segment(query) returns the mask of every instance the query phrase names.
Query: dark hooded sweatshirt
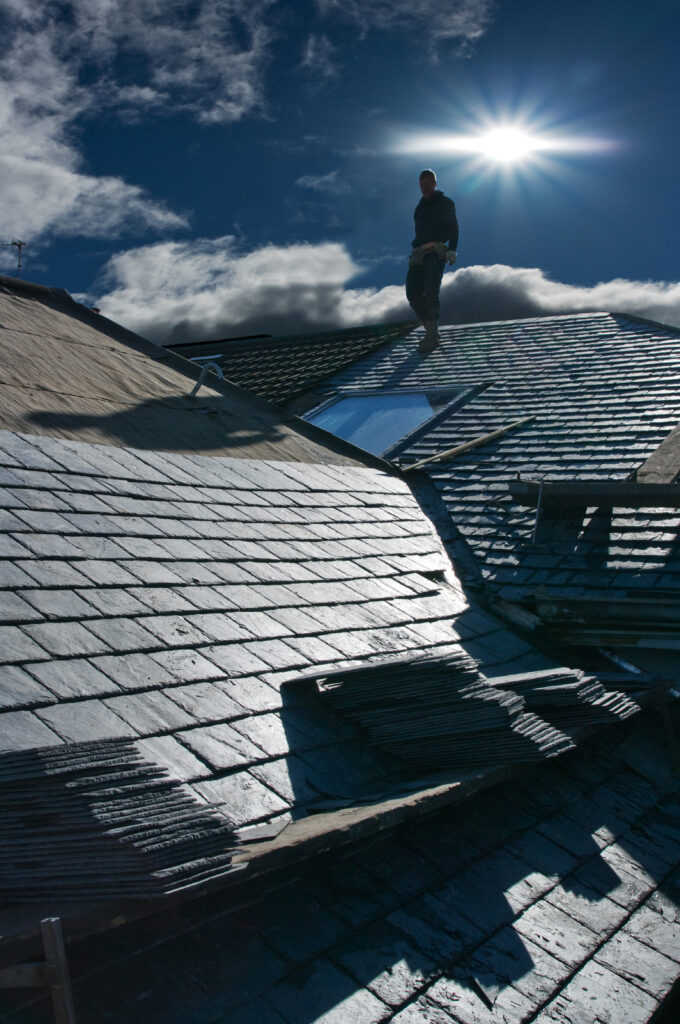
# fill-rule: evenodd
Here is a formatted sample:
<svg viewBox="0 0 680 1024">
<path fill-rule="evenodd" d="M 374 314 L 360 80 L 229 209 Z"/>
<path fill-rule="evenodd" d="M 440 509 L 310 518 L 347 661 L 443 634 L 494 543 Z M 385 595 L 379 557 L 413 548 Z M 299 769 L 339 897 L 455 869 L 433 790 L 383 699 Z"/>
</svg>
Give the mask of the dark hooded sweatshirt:
<svg viewBox="0 0 680 1024">
<path fill-rule="evenodd" d="M 454 202 L 440 190 L 436 190 L 430 199 L 421 198 L 414 213 L 415 230 L 416 234 L 412 244 L 415 248 L 430 242 L 447 242 L 449 249 L 456 250 L 459 236 L 459 228 L 456 215 Z"/>
</svg>

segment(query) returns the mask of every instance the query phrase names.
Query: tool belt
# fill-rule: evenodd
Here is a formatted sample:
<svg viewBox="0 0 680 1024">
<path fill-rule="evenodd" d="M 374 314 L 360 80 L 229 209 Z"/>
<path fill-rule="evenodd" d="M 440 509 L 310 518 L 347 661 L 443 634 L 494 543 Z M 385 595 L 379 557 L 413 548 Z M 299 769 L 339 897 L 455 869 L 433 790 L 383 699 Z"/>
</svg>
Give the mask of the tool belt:
<svg viewBox="0 0 680 1024">
<path fill-rule="evenodd" d="M 446 242 L 430 242 L 413 249 L 409 257 L 409 266 L 417 266 L 422 264 L 425 256 L 433 251 L 440 259 L 445 260 L 448 250 Z"/>
</svg>

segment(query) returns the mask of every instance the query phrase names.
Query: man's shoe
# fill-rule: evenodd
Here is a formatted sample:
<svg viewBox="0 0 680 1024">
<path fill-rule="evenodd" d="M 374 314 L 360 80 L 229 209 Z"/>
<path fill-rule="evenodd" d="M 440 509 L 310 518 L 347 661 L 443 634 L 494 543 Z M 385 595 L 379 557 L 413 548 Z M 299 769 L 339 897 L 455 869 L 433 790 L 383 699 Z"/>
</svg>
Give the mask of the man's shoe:
<svg viewBox="0 0 680 1024">
<path fill-rule="evenodd" d="M 438 321 L 434 320 L 424 322 L 425 330 L 425 334 L 421 339 L 418 346 L 418 353 L 425 354 L 431 352 L 440 344 L 440 338 L 438 330 Z"/>
</svg>

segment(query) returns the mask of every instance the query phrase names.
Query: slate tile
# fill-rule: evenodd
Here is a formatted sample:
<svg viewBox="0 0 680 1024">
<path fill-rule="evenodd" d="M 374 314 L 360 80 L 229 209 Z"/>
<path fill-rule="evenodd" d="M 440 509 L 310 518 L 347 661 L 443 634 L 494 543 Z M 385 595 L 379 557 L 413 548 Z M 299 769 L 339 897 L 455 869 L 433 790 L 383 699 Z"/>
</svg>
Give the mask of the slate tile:
<svg viewBox="0 0 680 1024">
<path fill-rule="evenodd" d="M 29 554 L 29 550 L 24 544 L 20 543 L 17 537 L 11 537 L 5 534 L 0 534 L 0 559 L 4 560 L 12 558 L 26 558 Z"/>
<path fill-rule="evenodd" d="M 469 947 L 477 945 L 483 939 L 483 932 L 451 907 L 444 904 L 429 894 L 425 894 L 392 911 L 386 918 L 391 925 L 404 933 L 418 948 L 438 965 L 448 965 L 458 960 Z"/>
<path fill-rule="evenodd" d="M 222 611 L 231 610 L 238 607 L 238 601 L 228 596 L 230 588 L 222 586 L 218 587 L 195 585 L 176 587 L 174 590 L 165 590 L 168 602 L 175 600 L 181 602 L 181 606 L 164 608 L 151 604 L 156 611 L 181 611 L 190 609 L 204 611 Z M 148 588 L 140 588 L 140 600 L 157 601 L 154 593 L 148 594 Z"/>
<path fill-rule="evenodd" d="M 97 669 L 85 659 L 80 658 L 56 660 L 27 665 L 26 669 L 56 697 L 68 700 L 112 694 L 120 692 L 116 683 Z"/>
<path fill-rule="evenodd" d="M 92 561 L 103 560 L 114 562 L 127 559 L 128 555 L 120 543 L 104 536 L 81 536 L 71 535 L 68 539 L 71 546 L 75 549 L 76 557 L 88 559 Z"/>
<path fill-rule="evenodd" d="M 209 682 L 203 682 L 184 686 L 174 687 L 165 691 L 168 697 L 190 714 L 194 720 L 203 724 L 244 716 L 247 712 L 232 696 L 228 696 L 224 690 Z"/>
<path fill-rule="evenodd" d="M 147 655 L 142 653 L 123 654 L 94 657 L 90 660 L 93 665 L 116 683 L 125 691 L 133 691 L 147 689 L 168 683 L 169 672 Z"/>
<path fill-rule="evenodd" d="M 42 618 L 41 613 L 30 603 L 23 599 L 23 597 L 16 593 L 8 591 L 0 591 L 0 623 L 7 623 L 36 620 Z"/>
<path fill-rule="evenodd" d="M 235 700 L 249 711 L 258 712 L 272 710 L 281 706 L 281 700 L 277 691 L 265 681 L 252 676 L 246 676 L 233 681 L 219 681 L 215 684 L 230 698 Z"/>
<path fill-rule="evenodd" d="M 300 806 L 306 804 L 318 802 L 323 796 L 313 785 L 310 779 L 311 773 L 308 766 L 293 754 L 261 764 L 252 765 L 249 770 L 252 775 L 270 789 L 276 793 L 291 806 Z"/>
<path fill-rule="evenodd" d="M 34 586 L 35 582 L 45 587 L 67 587 L 90 586 L 91 582 L 71 564 L 60 560 L 42 559 L 40 560 L 21 560 L 16 562 L 25 572 L 25 578 L 17 581 L 16 586 Z"/>
<path fill-rule="evenodd" d="M 238 613 L 210 613 L 192 614 L 189 621 L 212 641 L 229 642 L 243 640 L 252 640 L 257 634 L 245 628 L 238 620 Z"/>
<path fill-rule="evenodd" d="M 234 829 L 263 819 L 267 819 L 288 809 L 288 804 L 251 775 L 248 771 L 242 771 L 224 777 L 205 782 L 196 783 L 194 788 L 211 804 L 223 805 L 222 812 Z"/>
<path fill-rule="evenodd" d="M 401 895 L 404 900 L 424 891 L 441 881 L 441 872 L 430 862 L 401 843 L 391 837 L 383 841 L 373 844 L 371 848 L 372 856 L 366 866 L 367 870 L 383 883 L 389 885 Z"/>
<path fill-rule="evenodd" d="M 55 746 L 63 742 L 61 737 L 31 711 L 25 710 L 4 712 L 0 717 L 0 751 L 4 752 L 25 750 L 47 746 Z"/>
<path fill-rule="evenodd" d="M 281 640 L 275 639 L 254 642 L 244 645 L 246 650 L 253 654 L 256 658 L 263 662 L 269 667 L 275 669 L 280 669 L 305 666 L 310 663 L 301 653 Z"/>
<path fill-rule="evenodd" d="M 267 993 L 267 1002 L 277 1010 L 288 1024 L 299 1024 L 303 1021 L 317 1024 L 375 1024 L 386 1019 L 391 1012 L 388 1006 L 354 981 L 349 975 L 340 971 L 325 960 L 318 960 L 310 966 L 302 969 L 285 981 L 280 983 Z"/>
<path fill-rule="evenodd" d="M 0 663 L 14 663 L 37 659 L 46 659 L 49 655 L 29 636 L 16 626 L 0 626 Z"/>
<path fill-rule="evenodd" d="M 592 930 L 581 924 L 544 900 L 529 907 L 515 922 L 515 930 L 573 969 L 586 960 L 593 954 L 599 943 L 599 938 Z"/>
<path fill-rule="evenodd" d="M 405 1007 L 391 1019 L 391 1024 L 455 1024 L 454 1019 L 440 1006 L 431 1002 L 425 994 Z"/>
<path fill-rule="evenodd" d="M 76 621 L 31 624 L 24 627 L 29 636 L 52 654 L 60 656 L 76 656 L 101 653 L 110 650 L 108 644 Z M 28 654 L 27 658 L 39 656 Z"/>
<path fill-rule="evenodd" d="M 158 646 L 157 637 L 142 626 L 139 622 L 127 617 L 117 617 L 115 618 L 95 619 L 88 621 L 87 628 L 98 637 L 109 649 L 123 652 L 150 649 Z"/>
<path fill-rule="evenodd" d="M 570 968 L 509 926 L 476 949 L 466 962 L 465 969 L 470 968 L 470 976 L 488 975 L 494 978 L 501 988 L 511 984 L 529 1000 L 534 1011 L 550 998 L 554 993 L 571 975 Z"/>
<path fill-rule="evenodd" d="M 161 692 L 153 691 L 150 692 L 120 695 L 104 700 L 105 705 L 133 728 L 137 734 L 143 736 L 170 732 L 193 725 L 195 721 L 191 715 Z"/>
<path fill-rule="evenodd" d="M 186 746 L 215 771 L 223 771 L 230 770 L 256 762 L 264 760 L 266 756 L 262 749 L 241 733 L 234 729 L 232 724 L 223 723 L 201 728 L 195 728 L 177 733 L 177 739 Z"/>
<path fill-rule="evenodd" d="M 138 600 L 127 590 L 115 587 L 108 587 L 100 590 L 94 589 L 78 591 L 78 596 L 87 601 L 90 606 L 89 615 L 95 614 L 94 610 L 100 614 L 124 617 L 132 616 L 146 612 L 149 608 Z"/>
<path fill-rule="evenodd" d="M 163 643 L 173 647 L 180 647 L 197 644 L 206 644 L 210 642 L 211 638 L 193 624 L 193 620 L 181 615 L 158 615 L 141 617 L 137 620 L 138 624 Z M 146 646 L 158 646 L 157 641 Z"/>
<path fill-rule="evenodd" d="M 192 561 L 173 561 L 167 564 L 169 564 L 174 574 L 186 585 L 202 585 L 209 584 L 213 585 L 221 583 L 222 575 L 215 572 L 208 566 L 195 560 Z"/>
<path fill-rule="evenodd" d="M 549 903 L 602 937 L 612 934 L 628 916 L 628 910 L 601 894 L 580 883 L 575 883 L 570 875 L 563 882 L 550 890 L 546 897 Z"/>
<path fill-rule="evenodd" d="M 218 679 L 224 676 L 224 671 L 202 655 L 190 649 L 180 649 L 176 648 L 171 650 L 156 652 L 151 656 L 156 672 L 159 672 L 159 679 L 167 680 L 169 676 L 173 681 L 185 683 Z M 156 666 L 160 666 L 161 672 Z"/>
<path fill-rule="evenodd" d="M 136 577 L 121 565 L 116 562 L 100 559 L 82 559 L 77 562 L 78 571 L 85 575 L 91 582 L 98 586 L 123 586 L 137 583 Z"/>
<path fill-rule="evenodd" d="M 70 703 L 64 703 L 40 710 L 39 715 L 41 721 L 67 742 L 85 742 L 93 740 L 113 738 L 132 738 L 138 735 L 137 731 L 116 715 L 98 698 Z"/>
<path fill-rule="evenodd" d="M 24 571 L 20 563 L 16 564 L 7 560 L 2 560 L 0 563 L 0 587 L 13 587 L 30 586 L 34 585 L 34 579 Z"/>
<path fill-rule="evenodd" d="M 595 956 L 597 963 L 604 965 L 620 977 L 638 987 L 661 1002 L 670 991 L 680 975 L 680 966 L 661 952 L 644 945 L 628 933 L 622 931 L 611 937 L 598 951 Z"/>
<path fill-rule="evenodd" d="M 21 594 L 25 599 L 40 615 L 52 620 L 69 618 L 80 619 L 97 616 L 97 608 L 72 590 L 46 590 L 34 589 L 25 591 Z"/>
<path fill-rule="evenodd" d="M 294 728 L 289 717 L 285 713 L 277 714 L 252 715 L 233 723 L 234 729 L 249 740 L 254 743 L 268 755 L 274 757 L 282 756 L 292 751 L 309 747 L 309 742 L 305 734 Z"/>
<path fill-rule="evenodd" d="M 209 769 L 185 747 L 172 736 L 156 736 L 137 740 L 135 744 L 146 759 L 163 767 L 176 779 L 183 782 L 188 782 L 203 778 L 209 775 Z"/>
<path fill-rule="evenodd" d="M 652 949 L 660 951 L 667 957 L 680 964 L 680 923 L 671 920 L 654 908 L 653 904 L 645 904 L 635 911 L 623 929 L 623 934 L 629 935 Z"/>
<path fill-rule="evenodd" d="M 435 963 L 427 957 L 400 932 L 381 921 L 369 926 L 332 951 L 330 957 L 339 967 L 343 968 L 388 1005 L 398 1008 L 426 985 L 428 979 L 435 972 Z"/>
<path fill-rule="evenodd" d="M 594 1021 L 603 1024 L 619 1024 L 624 1021 L 628 1024 L 646 1024 L 656 1007 L 656 1001 L 597 962 L 591 960 L 571 980 L 556 999 L 552 1001 L 536 1019 L 536 1024 L 560 1021 L 572 1021 L 576 1024 L 590 1024 Z"/>
<path fill-rule="evenodd" d="M 284 1024 L 283 1018 L 259 998 L 257 998 L 230 1012 L 225 1016 L 220 1018 L 215 1024 L 261 1024 Z"/>
<path fill-rule="evenodd" d="M 178 584 L 182 582 L 180 578 L 167 564 L 153 561 L 146 561 L 138 559 L 132 559 L 126 563 L 126 567 L 142 582 L 149 585 L 171 585 Z"/>
<path fill-rule="evenodd" d="M 228 676 L 248 675 L 268 670 L 271 666 L 242 644 L 225 644 L 204 648 L 201 653 L 206 658 L 217 665 Z"/>
<path fill-rule="evenodd" d="M 562 876 L 574 868 L 578 861 L 577 856 L 562 846 L 558 846 L 544 835 L 537 829 L 531 829 L 510 841 L 505 845 L 507 850 L 549 877 L 557 878 Z M 599 848 L 593 843 L 586 853 L 595 854 Z"/>
<path fill-rule="evenodd" d="M 0 709 L 25 708 L 42 704 L 48 704 L 54 702 L 54 695 L 37 681 L 23 669 L 15 665 L 0 666 Z"/>
<path fill-rule="evenodd" d="M 486 1005 L 472 987 L 471 983 L 451 978 L 442 978 L 427 989 L 424 997 L 428 1003 L 434 1003 L 451 1014 L 453 1020 L 462 1024 L 498 1024 L 505 1021 L 517 1022 L 527 1020 L 532 1009 L 532 1002 L 514 988 L 510 986 L 502 988 L 494 1003 L 493 1012 L 489 1011 Z"/>
<path fill-rule="evenodd" d="M 281 956 L 295 965 L 316 957 L 345 937 L 350 929 L 304 885 L 282 887 L 267 896 L 264 919 L 262 923 L 261 937 Z M 294 920 L 295 928 L 290 926 Z"/>
</svg>

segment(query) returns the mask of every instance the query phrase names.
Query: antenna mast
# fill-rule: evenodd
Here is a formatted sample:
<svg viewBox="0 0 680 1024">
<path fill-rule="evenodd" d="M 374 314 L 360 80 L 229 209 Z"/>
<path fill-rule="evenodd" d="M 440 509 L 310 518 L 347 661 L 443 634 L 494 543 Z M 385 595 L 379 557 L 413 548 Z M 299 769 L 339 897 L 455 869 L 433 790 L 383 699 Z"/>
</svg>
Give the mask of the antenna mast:
<svg viewBox="0 0 680 1024">
<path fill-rule="evenodd" d="M 26 246 L 25 241 L 14 239 L 10 242 L 0 242 L 0 246 L 5 247 L 16 247 L 18 251 L 17 273 L 22 269 L 22 256 L 23 250 Z"/>
</svg>

